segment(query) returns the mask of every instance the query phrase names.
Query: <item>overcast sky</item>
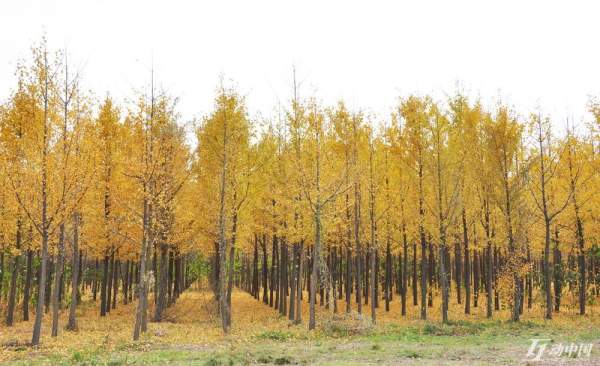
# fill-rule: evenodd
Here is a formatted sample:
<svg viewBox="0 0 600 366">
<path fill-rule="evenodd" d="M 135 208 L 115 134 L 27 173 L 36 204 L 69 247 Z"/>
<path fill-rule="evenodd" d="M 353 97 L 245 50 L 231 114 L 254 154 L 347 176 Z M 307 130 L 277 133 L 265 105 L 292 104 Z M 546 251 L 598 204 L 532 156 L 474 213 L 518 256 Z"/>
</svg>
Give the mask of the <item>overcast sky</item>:
<svg viewBox="0 0 600 366">
<path fill-rule="evenodd" d="M 251 114 L 272 115 L 278 102 L 289 102 L 292 86 L 292 65 L 296 65 L 302 96 L 315 95 L 329 104 L 343 97 L 351 108 L 360 108 L 387 117 L 400 95 L 430 93 L 440 100 L 456 89 L 457 82 L 473 96 L 481 95 L 486 103 L 492 103 L 499 95 L 523 114 L 533 111 L 538 104 L 562 126 L 565 117 L 572 116 L 577 122 L 585 118 L 585 107 L 590 95 L 600 96 L 600 3 L 596 1 L 292 1 L 250 1 L 12 0 L 2 0 L 0 4 L 0 98 L 5 99 L 14 85 L 14 70 L 18 58 L 29 57 L 29 48 L 45 33 L 52 48 L 67 48 L 72 61 L 83 66 L 83 80 L 100 98 L 109 92 L 120 101 L 147 83 L 153 59 L 157 81 L 173 95 L 180 98 L 179 107 L 185 121 L 210 111 L 219 75 L 234 80 L 247 102 Z"/>
</svg>

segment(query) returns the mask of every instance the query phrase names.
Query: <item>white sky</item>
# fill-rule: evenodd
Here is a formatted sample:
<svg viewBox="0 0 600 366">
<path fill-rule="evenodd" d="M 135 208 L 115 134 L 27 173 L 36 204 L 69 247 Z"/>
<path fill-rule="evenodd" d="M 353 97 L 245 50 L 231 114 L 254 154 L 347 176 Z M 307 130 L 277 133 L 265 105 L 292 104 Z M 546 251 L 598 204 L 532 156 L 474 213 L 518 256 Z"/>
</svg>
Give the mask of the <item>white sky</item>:
<svg viewBox="0 0 600 366">
<path fill-rule="evenodd" d="M 490 104 L 499 95 L 525 115 L 539 105 L 554 117 L 556 126 L 564 126 L 564 117 L 585 118 L 585 107 L 590 95 L 600 96 L 600 3 L 596 1 L 232 1 L 1 0 L 0 5 L 0 98 L 5 99 L 14 84 L 14 70 L 18 58 L 29 57 L 29 49 L 45 32 L 52 48 L 67 47 L 71 58 L 84 65 L 83 76 L 86 86 L 102 98 L 106 92 L 121 100 L 148 82 L 150 65 L 154 62 L 156 79 L 173 95 L 180 98 L 179 105 L 184 121 L 209 112 L 220 73 L 235 81 L 241 93 L 245 95 L 251 114 L 272 115 L 278 101 L 286 103 L 291 96 L 292 65 L 296 65 L 299 79 L 303 80 L 301 95 L 315 95 L 330 104 L 343 97 L 352 108 L 362 108 L 386 117 L 399 97 L 412 93 L 430 93 L 440 99 L 453 92 L 458 82 L 473 95 L 480 95 Z"/>
</svg>

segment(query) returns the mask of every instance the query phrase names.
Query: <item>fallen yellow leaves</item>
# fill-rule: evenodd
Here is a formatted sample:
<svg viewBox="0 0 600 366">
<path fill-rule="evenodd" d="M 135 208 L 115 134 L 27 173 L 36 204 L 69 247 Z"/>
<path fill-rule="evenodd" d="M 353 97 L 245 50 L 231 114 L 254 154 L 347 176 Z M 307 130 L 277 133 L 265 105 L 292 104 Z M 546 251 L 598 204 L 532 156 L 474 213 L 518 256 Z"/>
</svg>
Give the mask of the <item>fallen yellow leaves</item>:
<svg viewBox="0 0 600 366">
<path fill-rule="evenodd" d="M 55 338 L 50 337 L 51 317 L 45 317 L 41 345 L 33 349 L 27 345 L 31 337 L 32 322 L 18 322 L 12 327 L 0 326 L 0 362 L 22 357 L 48 354 L 68 356 L 77 350 L 101 350 L 105 352 L 129 350 L 141 351 L 169 346 L 186 350 L 216 349 L 222 347 L 235 347 L 241 343 L 252 342 L 261 336 L 278 339 L 287 335 L 297 338 L 312 339 L 327 331 L 327 326 L 335 322 L 346 322 L 353 327 L 370 326 L 370 317 L 367 312 L 361 316 L 354 314 L 344 315 L 345 303 L 338 300 L 340 314 L 334 315 L 331 310 L 317 305 L 317 332 L 309 332 L 305 323 L 296 327 L 285 317 L 279 315 L 278 311 L 265 305 L 244 292 L 237 290 L 232 293 L 233 313 L 233 326 L 229 335 L 224 335 L 219 323 L 212 293 L 206 290 L 194 290 L 183 293 L 175 304 L 168 309 L 164 321 L 160 323 L 150 322 L 148 331 L 137 344 L 131 341 L 136 303 L 125 305 L 120 304 L 105 317 L 99 317 L 98 304 L 88 300 L 79 307 L 79 331 L 71 332 L 64 330 L 67 320 L 66 314 L 62 313 L 59 335 Z M 418 308 L 409 303 L 407 317 L 401 317 L 399 297 L 395 297 L 389 312 L 385 312 L 381 301 L 376 320 L 379 325 L 393 323 L 402 326 L 422 327 L 424 322 L 419 319 Z M 600 325 L 597 306 L 590 306 L 590 314 L 584 317 L 577 316 L 575 308 L 569 309 L 567 301 L 563 312 L 550 322 L 554 325 L 568 327 L 590 327 Z M 449 312 L 451 320 L 482 321 L 486 319 L 485 306 L 473 307 L 471 315 L 465 315 L 462 307 L 452 299 Z M 543 308 L 535 304 L 532 309 L 525 309 L 522 321 L 533 320 L 540 321 L 543 317 Z M 434 298 L 434 307 L 428 309 L 428 317 L 435 322 L 440 320 L 439 298 Z M 510 316 L 510 309 L 504 309 L 494 314 L 494 319 L 507 320 Z M 303 304 L 304 320 L 308 319 L 307 295 Z M 150 307 L 149 320 L 153 317 Z"/>
</svg>

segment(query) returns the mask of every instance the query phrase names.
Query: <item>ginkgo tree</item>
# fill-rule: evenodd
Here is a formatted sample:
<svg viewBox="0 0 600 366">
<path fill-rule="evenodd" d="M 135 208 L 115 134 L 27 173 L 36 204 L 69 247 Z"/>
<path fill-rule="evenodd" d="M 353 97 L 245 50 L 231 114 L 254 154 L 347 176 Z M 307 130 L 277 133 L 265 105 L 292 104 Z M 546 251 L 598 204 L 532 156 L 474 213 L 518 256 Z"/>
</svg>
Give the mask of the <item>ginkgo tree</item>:
<svg viewBox="0 0 600 366">
<path fill-rule="evenodd" d="M 389 115 L 377 115 L 362 107 L 350 108 L 342 99 L 329 106 L 315 95 L 301 98 L 295 76 L 291 101 L 266 117 L 249 115 L 246 98 L 235 88 L 219 82 L 211 111 L 195 123 L 192 133 L 179 114 L 177 100 L 159 86 L 152 69 L 150 82 L 125 102 L 107 95 L 96 100 L 65 51 L 53 52 L 44 39 L 32 49 L 31 58 L 18 62 L 15 87 L 0 105 L 0 293 L 5 326 L 28 320 L 35 304 L 32 345 L 40 344 L 44 314 L 52 309 L 51 335 L 59 337 L 61 313 L 68 303 L 67 330 L 77 331 L 79 304 L 93 303 L 103 322 L 117 306 L 135 303 L 134 341 L 148 330 L 148 322 L 164 322 L 166 311 L 194 281 L 210 283 L 223 332 L 232 330 L 238 306 L 233 295 L 237 286 L 297 326 L 308 311 L 308 329 L 316 329 L 320 314 L 357 313 L 362 317 L 364 306 L 369 307 L 371 323 L 376 323 L 382 310 L 426 319 L 438 316 L 446 324 L 457 308 L 469 318 L 478 317 L 484 295 L 486 318 L 501 317 L 507 308 L 514 322 L 540 302 L 547 320 L 577 303 L 581 316 L 600 292 L 599 234 L 600 106 L 593 98 L 588 105 L 591 118 L 585 126 L 570 124 L 565 132 L 557 130 L 555 121 L 539 112 L 523 114 L 500 100 L 490 106 L 459 91 L 442 101 L 427 95 L 401 96 Z"/>
</svg>

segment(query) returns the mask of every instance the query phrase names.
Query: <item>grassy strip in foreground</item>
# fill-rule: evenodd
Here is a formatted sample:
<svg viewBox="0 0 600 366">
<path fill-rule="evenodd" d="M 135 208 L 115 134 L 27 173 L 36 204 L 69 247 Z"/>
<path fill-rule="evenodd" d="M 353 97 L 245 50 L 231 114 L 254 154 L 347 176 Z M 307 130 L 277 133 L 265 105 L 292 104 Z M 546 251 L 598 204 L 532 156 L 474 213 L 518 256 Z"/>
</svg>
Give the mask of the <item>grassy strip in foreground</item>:
<svg viewBox="0 0 600 366">
<path fill-rule="evenodd" d="M 555 342 L 599 342 L 600 330 L 594 327 L 578 328 L 564 327 L 541 322 L 528 322 L 516 323 L 496 321 L 474 322 L 460 321 L 444 325 L 437 323 L 426 323 L 422 326 L 400 326 L 392 324 L 364 329 L 357 334 L 342 324 L 324 326 L 313 335 L 280 331 L 270 331 L 259 333 L 245 340 L 227 339 L 212 345 L 192 344 L 153 344 L 147 341 L 123 344 L 110 354 L 100 346 L 94 349 L 71 351 L 70 355 L 42 355 L 32 356 L 24 349 L 23 358 L 12 363 L 16 365 L 73 365 L 188 364 L 192 365 L 311 364 L 327 365 L 380 364 L 513 364 L 521 362 L 525 357 L 531 338 L 548 338 Z M 600 362 L 599 350 L 594 350 L 592 354 L 593 361 Z M 574 362 L 591 361 L 569 359 Z"/>
</svg>

